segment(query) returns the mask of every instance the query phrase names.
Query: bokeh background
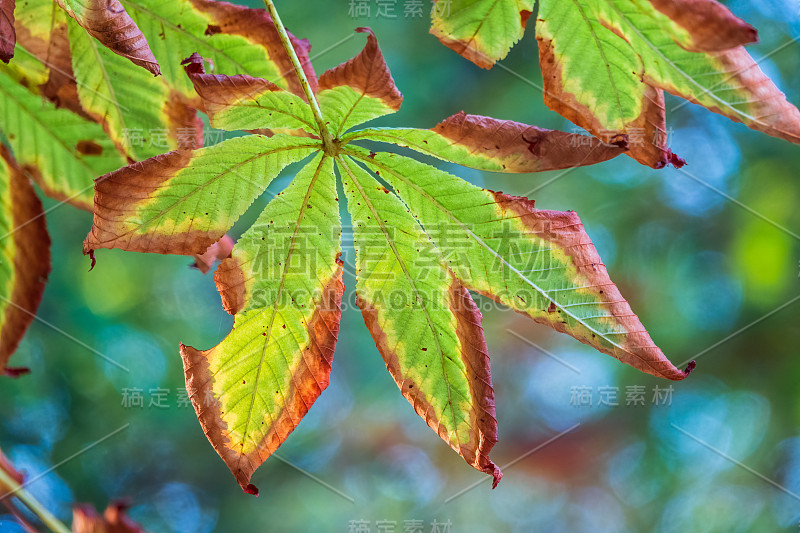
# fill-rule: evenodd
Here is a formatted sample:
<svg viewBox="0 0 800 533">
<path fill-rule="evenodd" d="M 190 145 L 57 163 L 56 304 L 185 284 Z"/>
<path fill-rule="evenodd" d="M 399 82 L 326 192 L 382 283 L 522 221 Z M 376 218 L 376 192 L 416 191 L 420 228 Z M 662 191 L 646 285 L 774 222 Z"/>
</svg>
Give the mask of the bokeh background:
<svg viewBox="0 0 800 533">
<path fill-rule="evenodd" d="M 684 170 L 650 170 L 625 157 L 564 173 L 499 175 L 444 165 L 474 184 L 534 198 L 540 208 L 577 210 L 615 280 L 661 348 L 678 365 L 697 357 L 697 371 L 686 381 L 672 384 L 641 373 L 564 336 L 480 299 L 492 362 L 500 437 L 492 457 L 506 475 L 496 490 L 437 438 L 400 395 L 354 306 L 345 309 L 330 386 L 287 442 L 253 477 L 261 496 L 245 496 L 203 435 L 194 413 L 179 397 L 184 384 L 178 342 L 206 349 L 218 343 L 232 326 L 209 276 L 189 268 L 190 259 L 100 250 L 94 271 L 80 251 L 91 217 L 68 206 L 56 208 L 46 217 L 53 240 L 53 270 L 39 316 L 11 363 L 32 368 L 32 375 L 0 382 L 0 447 L 30 476 L 43 472 L 99 440 L 106 439 L 29 485 L 30 492 L 58 516 L 69 522 L 73 502 L 90 502 L 101 508 L 112 498 L 130 498 L 132 517 L 153 532 L 320 531 L 535 531 L 652 531 L 675 532 L 797 531 L 800 520 L 800 242 L 800 149 L 671 97 L 667 101 L 672 149 L 690 163 Z M 428 127 L 459 110 L 570 131 L 574 126 L 543 106 L 535 38 L 531 30 L 500 67 L 485 72 L 443 47 L 428 32 L 430 0 L 423 1 L 426 18 L 404 17 L 405 0 L 396 2 L 395 19 L 379 16 L 375 1 L 369 17 L 351 17 L 349 0 L 276 2 L 290 31 L 311 40 L 318 73 L 348 59 L 363 47 L 363 36 L 349 38 L 355 26 L 372 26 L 405 99 L 401 111 L 378 124 Z M 796 0 L 737 1 L 729 7 L 760 30 L 761 42 L 749 48 L 794 104 L 800 103 L 800 9 Z M 267 192 L 231 232 L 240 235 L 270 199 Z M 274 195 L 291 180 L 295 165 L 269 188 Z M 0 515 L 0 531 L 18 531 L 8 515 Z M 125 406 L 141 390 L 142 407 Z M 350 268 L 344 281 L 351 292 L 356 282 Z M 352 265 L 352 245 L 345 241 L 345 259 Z M 120 362 L 130 373 L 104 361 L 104 357 Z"/>
</svg>

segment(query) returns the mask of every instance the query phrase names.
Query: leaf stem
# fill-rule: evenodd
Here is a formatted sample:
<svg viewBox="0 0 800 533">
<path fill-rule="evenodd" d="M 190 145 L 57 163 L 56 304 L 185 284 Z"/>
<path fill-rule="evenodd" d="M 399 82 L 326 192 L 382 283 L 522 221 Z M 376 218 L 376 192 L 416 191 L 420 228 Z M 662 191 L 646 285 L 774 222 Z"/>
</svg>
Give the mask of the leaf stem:
<svg viewBox="0 0 800 533">
<path fill-rule="evenodd" d="M 70 533 L 70 529 L 53 515 L 15 480 L 4 470 L 0 467 L 0 491 L 8 490 L 8 494 L 2 494 L 2 497 L 9 497 L 14 496 L 24 504 L 29 509 L 38 516 L 42 523 L 55 533 Z"/>
<path fill-rule="evenodd" d="M 264 4 L 271 17 L 284 47 L 292 63 L 296 74 L 306 96 L 309 106 L 316 121 L 323 141 L 323 145 L 325 152 L 331 155 L 335 155 L 334 145 L 332 137 L 322 116 L 321 110 L 294 48 L 289 37 L 288 33 L 281 20 L 272 0 L 264 0 Z"/>
</svg>

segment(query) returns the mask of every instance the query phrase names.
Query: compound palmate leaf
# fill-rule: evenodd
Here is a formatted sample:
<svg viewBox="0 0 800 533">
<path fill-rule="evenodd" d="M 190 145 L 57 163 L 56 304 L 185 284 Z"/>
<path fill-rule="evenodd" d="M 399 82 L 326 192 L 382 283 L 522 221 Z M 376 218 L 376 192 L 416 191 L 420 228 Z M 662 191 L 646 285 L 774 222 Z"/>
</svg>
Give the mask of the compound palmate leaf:
<svg viewBox="0 0 800 533">
<path fill-rule="evenodd" d="M 47 232 L 42 206 L 30 183 L 5 146 L 0 145 L 0 372 L 9 375 L 18 375 L 27 369 L 10 368 L 6 365 L 33 319 L 41 299 L 50 269 L 50 240 Z"/>
<path fill-rule="evenodd" d="M 264 79 L 243 75 L 206 74 L 201 56 L 186 59 L 186 72 L 213 124 L 229 130 L 283 131 L 270 137 L 258 134 L 235 138 L 210 148 L 171 152 L 130 166 L 97 180 L 94 225 L 84 244 L 87 254 L 102 247 L 165 253 L 197 253 L 221 237 L 267 185 L 288 163 L 310 158 L 285 190 L 272 199 L 214 276 L 225 308 L 236 317 L 232 331 L 217 346 L 204 351 L 181 345 L 188 390 L 204 432 L 246 492 L 258 492 L 250 481 L 255 470 L 288 436 L 327 385 L 339 327 L 342 292 L 341 235 L 335 174 L 342 182 L 353 227 L 357 269 L 356 299 L 370 333 L 399 389 L 426 423 L 471 466 L 499 480 L 502 474 L 488 456 L 497 439 L 494 396 L 481 316 L 469 291 L 481 293 L 648 373 L 671 379 L 684 378 L 654 344 L 613 283 L 575 213 L 535 210 L 530 200 L 481 189 L 433 167 L 394 154 L 371 152 L 353 143 L 362 140 L 379 140 L 464 165 L 492 171 L 531 172 L 603 161 L 621 153 L 621 148 L 583 142 L 586 137 L 461 113 L 430 129 L 349 129 L 399 109 L 402 99 L 370 29 L 358 28 L 367 34 L 367 45 L 355 58 L 321 75 L 318 93 L 323 120 L 315 120 L 301 98 Z M 328 145 L 319 124 L 324 124 L 333 139 Z"/>
<path fill-rule="evenodd" d="M 670 151 L 667 144 L 664 91 L 682 97 L 759 131 L 800 144 L 800 112 L 761 70 L 742 46 L 757 40 L 756 31 L 715 0 L 540 0 L 536 26 L 545 102 L 549 107 L 606 142 L 620 146 L 641 163 L 657 168 L 670 164 L 680 166 L 685 162 Z M 477 1 L 464 0 L 455 2 L 448 15 L 434 12 L 433 31 L 449 46 L 481 66 L 491 66 L 482 59 L 486 43 L 505 43 L 492 58 L 501 59 L 519 36 L 503 28 L 518 27 L 520 2 L 515 0 Z M 476 31 L 475 38 L 464 40 L 464 28 Z M 462 44 L 457 48 L 451 45 L 452 40 Z"/>
</svg>

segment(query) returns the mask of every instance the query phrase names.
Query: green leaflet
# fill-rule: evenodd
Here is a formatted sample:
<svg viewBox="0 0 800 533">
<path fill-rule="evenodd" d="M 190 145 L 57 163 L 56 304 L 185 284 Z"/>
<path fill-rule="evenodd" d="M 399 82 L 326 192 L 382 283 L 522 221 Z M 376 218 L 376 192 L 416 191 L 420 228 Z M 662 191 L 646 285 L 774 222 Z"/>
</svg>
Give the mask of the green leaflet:
<svg viewBox="0 0 800 533">
<path fill-rule="evenodd" d="M 315 134 L 317 130 L 314 117 L 309 107 L 302 98 L 266 80 L 245 75 L 231 76 L 217 76 L 206 74 L 202 57 L 195 53 L 184 61 L 186 72 L 202 102 L 203 111 L 208 115 L 212 126 L 231 131 L 237 130 L 276 129 L 301 129 L 308 133 Z"/>
<path fill-rule="evenodd" d="M 13 216 L 13 206 L 11 198 L 11 176 L 12 170 L 9 164 L 4 158 L 0 158 L 0 236 L 7 236 L 0 239 L 0 297 L 0 316 L 4 316 L 8 305 L 7 301 L 12 295 L 15 280 L 14 265 L 15 242 L 13 238 L 8 238 L 15 227 Z M 0 361 L 0 369 L 3 369 L 2 361 Z"/>
<path fill-rule="evenodd" d="M 434 4 L 432 11 L 432 26 L 430 32 L 434 35 L 446 46 L 483 68 L 491 68 L 497 60 L 503 59 L 514 45 L 522 38 L 528 17 L 532 14 L 534 0 L 452 0 Z"/>
<path fill-rule="evenodd" d="M 435 246 L 408 210 L 393 193 L 387 190 L 349 158 L 345 157 L 338 160 L 352 222 L 357 262 L 357 300 L 374 340 L 399 388 L 416 410 L 437 433 L 472 466 L 493 476 L 495 485 L 503 475 L 489 459 L 488 454 L 497 438 L 493 398 L 480 316 L 470 297 L 451 276 Z"/>
<path fill-rule="evenodd" d="M 169 92 L 161 77 L 157 77 L 104 47 L 75 22 L 69 20 L 69 37 L 74 76 L 82 82 L 76 86 L 81 105 L 86 112 L 102 124 L 115 144 L 133 159 L 138 161 L 177 147 L 177 137 L 169 134 L 169 123 L 166 113 L 169 97 Z"/>
<path fill-rule="evenodd" d="M 367 42 L 363 50 L 356 56 L 347 62 L 327 71 L 320 77 L 318 100 L 323 114 L 334 137 L 338 137 L 351 128 L 370 120 L 396 112 L 400 107 L 403 97 L 395 85 L 390 72 L 381 52 L 374 34 L 369 28 L 357 28 L 357 32 L 367 33 Z"/>
<path fill-rule="evenodd" d="M 20 85 L 36 88 L 47 82 L 49 71 L 45 65 L 29 52 L 18 44 L 15 50 L 17 52 L 13 60 L 7 65 L 3 66 L 3 73 Z"/>
<path fill-rule="evenodd" d="M 541 3 L 536 29 L 545 86 L 545 102 L 552 108 L 598 136 L 628 147 L 632 156 L 643 163 L 658 167 L 674 160 L 665 146 L 665 125 L 662 90 L 675 94 L 758 130 L 796 143 L 800 141 L 800 113 L 761 71 L 740 45 L 752 40 L 754 32 L 740 32 L 730 38 L 726 49 L 713 52 L 693 52 L 684 48 L 701 39 L 668 17 L 647 0 L 579 0 L 557 1 L 546 0 Z M 741 22 L 727 12 L 727 18 L 711 18 L 703 31 L 723 33 L 737 28 Z M 659 0 L 669 8 L 675 8 L 680 0 Z M 702 1 L 694 5 L 695 10 L 702 5 L 720 8 Z"/>
<path fill-rule="evenodd" d="M 621 147 L 641 163 L 658 168 L 671 164 L 682 166 L 685 162 L 670 151 L 667 142 L 663 91 L 668 91 L 762 132 L 800 144 L 800 113 L 763 73 L 742 46 L 757 40 L 756 30 L 736 17 L 723 5 L 713 0 L 540 0 L 536 26 L 545 102 L 548 106 L 605 142 Z M 532 3 L 518 0 L 454 0 L 434 7 L 432 32 L 447 46 L 482 67 L 489 68 L 521 38 Z"/>
<path fill-rule="evenodd" d="M 45 42 L 49 40 L 52 23 L 56 17 L 64 17 L 63 13 L 55 1 L 31 0 L 17 0 L 15 10 L 15 24 L 24 27 L 30 34 L 31 38 Z"/>
<path fill-rule="evenodd" d="M 249 482 L 252 473 L 288 436 L 328 384 L 331 365 L 341 315 L 340 304 L 343 291 L 341 262 L 337 260 L 341 250 L 341 228 L 332 159 L 320 154 L 299 172 L 289 187 L 270 202 L 256 222 L 237 242 L 232 258 L 225 260 L 216 275 L 217 284 L 230 311 L 236 315 L 233 330 L 218 346 L 203 352 L 182 345 L 181 351 L 187 373 L 187 387 L 207 435 L 244 489 L 250 492 L 257 491 Z"/>
<path fill-rule="evenodd" d="M 356 90 L 346 85 L 323 90 L 318 96 L 319 103 L 324 117 L 328 120 L 333 134 L 337 137 L 358 124 L 396 112 L 396 111 L 378 99 L 372 98 L 366 98 Z"/>
<path fill-rule="evenodd" d="M 596 19 L 589 5 L 592 0 L 567 0 L 563 2 L 543 2 L 540 10 L 537 27 L 537 35 L 541 40 L 548 39 L 553 40 L 556 56 L 561 57 L 575 57 L 576 61 L 564 61 L 560 75 L 565 92 L 572 94 L 589 93 L 581 103 L 587 102 L 595 111 L 598 121 L 609 130 L 625 131 L 627 126 L 643 113 L 646 86 L 637 74 L 643 69 L 634 49 L 628 46 L 616 46 L 616 37 L 611 29 L 606 28 L 601 21 Z M 561 32 L 572 28 L 581 25 L 569 41 L 557 39 Z"/>
<path fill-rule="evenodd" d="M 17 159 L 23 167 L 30 168 L 34 178 L 47 194 L 86 209 L 92 204 L 94 177 L 125 165 L 125 160 L 117 151 L 100 126 L 64 109 L 56 109 L 52 104 L 17 84 L 0 69 L 0 127 L 5 133 Z"/>
<path fill-rule="evenodd" d="M 302 159 L 315 151 L 319 145 L 312 140 L 284 135 L 269 137 L 252 135 L 230 139 L 216 145 L 192 151 L 174 151 L 124 168 L 98 179 L 95 193 L 94 225 L 84 244 L 84 254 L 99 248 L 115 248 L 152 253 L 201 254 L 218 241 L 278 174 L 288 165 Z"/>
<path fill-rule="evenodd" d="M 448 262 L 449 266 L 466 287 L 490 297 L 511 308 L 569 335 L 645 372 L 672 379 L 683 379 L 685 374 L 674 367 L 653 343 L 608 276 L 601 261 L 575 213 L 535 210 L 531 201 L 478 188 L 452 175 L 411 159 L 394 154 L 373 154 L 350 147 L 347 152 L 359 158 L 389 183 L 417 216 Z"/>
<path fill-rule="evenodd" d="M 213 63 L 215 72 L 230 74 L 245 74 L 270 80 L 282 88 L 300 92 L 286 54 L 283 50 L 269 18 L 263 10 L 250 9 L 225 3 L 206 0 L 122 0 L 123 6 L 145 35 L 152 51 L 162 68 L 162 73 L 169 85 L 189 98 L 193 97 L 192 83 L 186 78 L 180 65 L 181 61 L 196 52 Z M 295 47 L 299 55 L 307 60 L 308 44 L 295 39 Z"/>
<path fill-rule="evenodd" d="M 481 170 L 501 172 L 535 172 L 568 168 L 602 162 L 617 156 L 622 152 L 618 147 L 604 145 L 584 136 L 540 128 L 511 121 L 504 121 L 460 112 L 439 123 L 434 128 L 427 130 L 407 128 L 372 128 L 355 131 L 341 138 L 343 143 L 361 139 L 380 141 L 410 148 L 420 153 Z"/>
</svg>

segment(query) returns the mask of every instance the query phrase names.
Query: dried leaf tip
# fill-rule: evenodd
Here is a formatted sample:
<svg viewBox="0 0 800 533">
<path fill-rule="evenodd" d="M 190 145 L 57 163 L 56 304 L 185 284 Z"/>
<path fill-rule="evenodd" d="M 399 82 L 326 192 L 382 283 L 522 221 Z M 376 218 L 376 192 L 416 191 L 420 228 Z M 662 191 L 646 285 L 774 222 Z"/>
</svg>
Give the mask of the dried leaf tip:
<svg viewBox="0 0 800 533">
<path fill-rule="evenodd" d="M 259 493 L 259 489 L 254 485 L 252 484 L 248 484 L 247 486 L 243 488 L 243 491 L 248 494 L 258 497 Z"/>
<path fill-rule="evenodd" d="M 687 366 L 685 370 L 684 371 L 684 375 L 687 376 L 696 368 L 696 361 L 692 360 Z"/>
<path fill-rule="evenodd" d="M 187 74 L 195 73 L 193 74 L 205 74 L 205 69 L 203 63 L 203 58 L 196 52 L 180 62 L 183 66 Z"/>
<path fill-rule="evenodd" d="M 88 249 L 90 250 L 84 252 L 84 255 L 89 255 L 89 256 L 91 260 L 91 264 L 89 270 L 91 272 L 95 266 L 96 264 L 95 252 L 94 249 Z"/>
<path fill-rule="evenodd" d="M 688 164 L 685 160 L 670 150 L 665 153 L 665 158 L 658 162 L 655 166 L 656 169 L 661 169 L 671 164 L 674 168 L 679 169 Z"/>
<path fill-rule="evenodd" d="M 7 367 L 3 369 L 3 373 L 7 376 L 13 378 L 18 378 L 22 376 L 30 373 L 30 369 L 26 367 L 15 367 L 13 368 Z"/>
<path fill-rule="evenodd" d="M 323 73 L 319 80 L 319 92 L 341 86 L 348 86 L 365 96 L 380 100 L 387 107 L 396 111 L 400 109 L 403 98 L 395 83 L 378 44 L 377 38 L 371 28 L 365 27 L 355 28 L 355 33 L 367 33 L 367 43 L 361 52 L 346 62 Z"/>
<path fill-rule="evenodd" d="M 495 466 L 493 472 L 486 472 L 493 476 L 492 487 L 493 490 L 497 487 L 499 483 L 503 476 L 503 474 L 499 468 Z"/>
</svg>

